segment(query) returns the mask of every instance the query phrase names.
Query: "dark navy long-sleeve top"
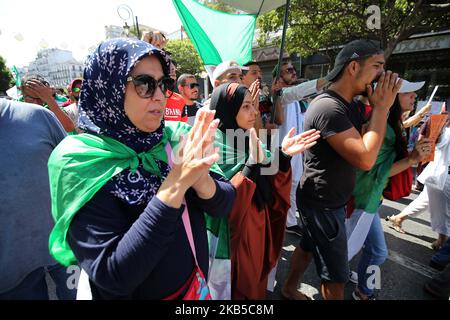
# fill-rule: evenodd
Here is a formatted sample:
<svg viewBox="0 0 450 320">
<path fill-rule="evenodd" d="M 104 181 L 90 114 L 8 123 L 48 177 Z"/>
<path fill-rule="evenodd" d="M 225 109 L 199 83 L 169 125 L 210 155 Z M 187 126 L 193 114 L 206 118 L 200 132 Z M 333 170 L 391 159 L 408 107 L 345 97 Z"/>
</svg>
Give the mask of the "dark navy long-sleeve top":
<svg viewBox="0 0 450 320">
<path fill-rule="evenodd" d="M 177 209 L 167 206 L 155 196 L 147 205 L 133 206 L 125 203 L 102 188 L 88 203 L 81 208 L 72 221 L 67 236 L 68 242 L 80 265 L 89 275 L 93 299 L 161 299 L 175 293 L 187 280 L 196 265 L 182 221 L 183 206 Z M 209 200 L 200 199 L 192 188 L 187 191 L 185 197 L 188 209 L 199 266 L 207 278 L 208 271 L 208 245 L 204 213 L 217 217 L 226 216 L 231 210 L 235 196 L 235 189 L 226 179 L 211 173 L 216 183 L 216 194 Z"/>
</svg>

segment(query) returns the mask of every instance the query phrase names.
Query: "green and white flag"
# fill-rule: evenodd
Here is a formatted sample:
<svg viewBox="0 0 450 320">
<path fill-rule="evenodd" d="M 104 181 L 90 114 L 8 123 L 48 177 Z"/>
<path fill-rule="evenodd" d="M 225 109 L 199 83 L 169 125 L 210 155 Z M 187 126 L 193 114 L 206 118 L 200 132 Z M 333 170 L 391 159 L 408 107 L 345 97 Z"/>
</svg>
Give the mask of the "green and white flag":
<svg viewBox="0 0 450 320">
<path fill-rule="evenodd" d="M 18 71 L 15 65 L 13 65 L 10 70 L 11 70 L 11 74 L 12 74 L 15 81 L 15 86 L 12 87 L 7 90 L 6 91 L 7 96 L 8 96 L 14 99 L 14 100 L 18 100 L 21 96 L 22 95 L 20 90 L 21 84 L 21 79 Z"/>
<path fill-rule="evenodd" d="M 11 69 L 12 73 L 12 74 L 14 77 L 17 89 L 18 88 L 22 87 L 21 86 L 21 79 L 18 71 L 15 65 L 13 65 Z"/>
<path fill-rule="evenodd" d="M 256 21 L 256 14 L 234 14 L 221 12 L 210 8 L 194 0 L 173 0 L 173 3 L 182 22 L 187 34 L 193 43 L 201 58 L 211 78 L 213 67 L 227 60 L 233 60 L 242 65 L 252 59 L 252 45 Z"/>
</svg>

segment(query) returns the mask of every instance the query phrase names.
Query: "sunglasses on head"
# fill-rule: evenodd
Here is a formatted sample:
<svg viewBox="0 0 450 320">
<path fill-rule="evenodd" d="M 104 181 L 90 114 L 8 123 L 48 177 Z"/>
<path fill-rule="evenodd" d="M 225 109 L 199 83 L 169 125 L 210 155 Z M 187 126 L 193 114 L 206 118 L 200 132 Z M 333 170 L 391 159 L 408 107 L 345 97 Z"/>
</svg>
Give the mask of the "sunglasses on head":
<svg viewBox="0 0 450 320">
<path fill-rule="evenodd" d="M 199 85 L 198 83 L 191 83 L 188 85 L 190 89 L 194 89 L 196 86 L 198 89 Z"/>
<path fill-rule="evenodd" d="M 143 75 L 130 76 L 127 78 L 127 82 L 133 82 L 136 91 L 138 95 L 142 98 L 152 98 L 156 91 L 158 86 L 166 98 L 170 97 L 174 88 L 175 81 L 169 77 L 164 77 L 158 81 L 150 75 L 143 74 Z"/>
</svg>

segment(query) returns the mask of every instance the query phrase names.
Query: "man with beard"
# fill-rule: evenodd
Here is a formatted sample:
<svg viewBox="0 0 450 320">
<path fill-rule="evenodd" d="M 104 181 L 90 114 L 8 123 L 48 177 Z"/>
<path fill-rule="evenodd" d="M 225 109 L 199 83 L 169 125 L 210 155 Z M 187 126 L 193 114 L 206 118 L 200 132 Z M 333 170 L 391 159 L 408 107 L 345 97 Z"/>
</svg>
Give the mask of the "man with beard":
<svg viewBox="0 0 450 320">
<path fill-rule="evenodd" d="M 72 80 L 70 84 L 67 86 L 67 90 L 69 94 L 69 100 L 66 101 L 66 102 L 61 106 L 66 107 L 74 103 L 78 103 L 79 98 L 81 91 L 82 80 L 81 78 L 77 78 L 73 80 Z"/>
<path fill-rule="evenodd" d="M 321 137 L 316 145 L 304 153 L 304 170 L 297 193 L 297 202 L 304 227 L 304 234 L 292 257 L 288 278 L 281 292 L 286 299 L 304 299 L 309 298 L 297 290 L 297 284 L 314 256 L 317 272 L 321 279 L 321 293 L 324 299 L 344 299 L 344 288 L 349 276 L 347 241 L 345 226 L 345 206 L 353 191 L 355 180 L 355 169 L 370 170 L 375 162 L 385 135 L 388 114 L 402 81 L 390 71 L 384 72 L 385 61 L 383 51 L 378 42 L 366 40 L 356 40 L 347 44 L 336 56 L 334 69 L 325 78 L 332 83 L 328 90 L 313 100 L 305 115 L 304 130 L 316 129 L 321 132 Z M 361 133 L 364 117 L 352 101 L 354 97 L 366 91 L 372 109 L 372 115 L 365 132 Z M 378 84 L 374 90 L 371 83 L 379 77 Z"/>
<path fill-rule="evenodd" d="M 199 94 L 199 85 L 195 76 L 191 74 L 182 74 L 178 79 L 178 90 L 185 102 L 185 105 L 183 113 L 184 116 L 187 116 L 187 122 L 189 125 L 193 125 L 197 111 L 203 106 L 197 101 Z"/>
<path fill-rule="evenodd" d="M 306 110 L 306 100 L 307 98 L 320 92 L 327 82 L 324 78 L 309 81 L 298 84 L 297 73 L 294 67 L 289 60 L 281 64 L 280 76 L 278 80 L 275 79 L 277 72 L 277 65 L 272 72 L 274 83 L 274 88 L 283 88 L 277 92 L 279 98 L 276 103 L 277 108 L 275 112 L 275 123 L 279 124 L 280 135 L 279 133 L 280 141 L 287 134 L 292 127 L 295 127 L 297 134 L 304 132 L 303 124 L 304 120 L 304 114 Z M 303 165 L 302 154 L 297 154 L 291 158 L 292 178 L 290 198 L 290 210 L 289 208 L 286 224 L 286 232 L 299 236 L 301 236 L 302 231 L 297 222 L 296 211 L 297 213 L 296 193 L 299 182 L 303 172 Z"/>
</svg>

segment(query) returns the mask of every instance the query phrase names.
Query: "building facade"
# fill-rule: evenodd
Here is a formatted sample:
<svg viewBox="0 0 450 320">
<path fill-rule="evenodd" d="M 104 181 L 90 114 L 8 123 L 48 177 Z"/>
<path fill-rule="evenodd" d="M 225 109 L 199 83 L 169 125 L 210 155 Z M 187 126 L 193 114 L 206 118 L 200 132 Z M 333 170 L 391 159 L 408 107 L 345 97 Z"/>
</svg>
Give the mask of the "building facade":
<svg viewBox="0 0 450 320">
<path fill-rule="evenodd" d="M 450 30 L 448 31 L 439 33 L 414 36 L 407 40 L 400 43 L 396 47 L 388 62 L 388 68 L 397 72 L 406 79 L 413 81 L 426 81 L 425 86 L 418 93 L 419 100 L 426 100 L 431 94 L 435 86 L 440 85 L 433 101 L 444 101 L 450 98 Z"/>
<path fill-rule="evenodd" d="M 39 51 L 36 58 L 28 67 L 28 74 L 39 74 L 46 78 L 53 87 L 66 87 L 73 79 L 82 77 L 83 73 L 83 63 L 79 62 L 74 59 L 71 51 L 53 48 L 51 49 L 46 49 Z"/>
<path fill-rule="evenodd" d="M 109 39 L 125 37 L 126 36 L 124 28 L 119 26 L 113 25 L 107 25 L 109 26 L 105 26 L 105 39 Z"/>
</svg>

